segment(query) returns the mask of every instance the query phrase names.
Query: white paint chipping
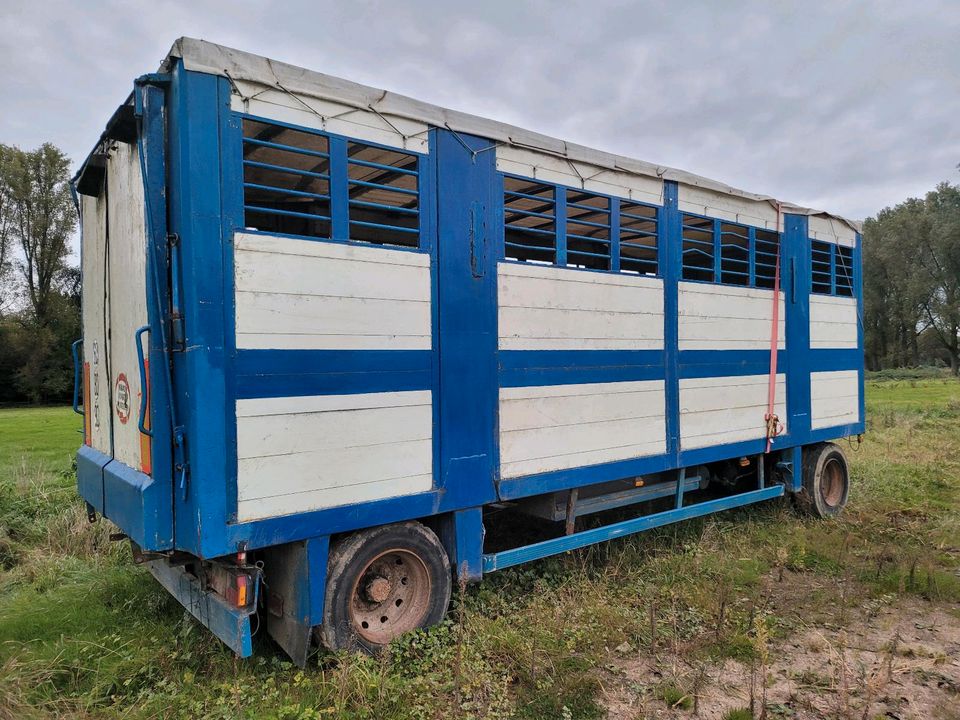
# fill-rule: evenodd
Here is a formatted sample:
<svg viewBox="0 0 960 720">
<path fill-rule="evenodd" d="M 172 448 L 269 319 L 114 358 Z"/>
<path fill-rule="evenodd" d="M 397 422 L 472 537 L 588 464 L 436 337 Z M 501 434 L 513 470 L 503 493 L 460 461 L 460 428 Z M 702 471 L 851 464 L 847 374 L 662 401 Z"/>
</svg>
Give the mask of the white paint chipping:
<svg viewBox="0 0 960 720">
<path fill-rule="evenodd" d="M 810 348 L 815 349 L 855 349 L 858 345 L 858 326 L 857 303 L 856 298 L 839 297 L 816 294 L 809 294 L 810 328 Z"/>
<path fill-rule="evenodd" d="M 700 283 L 680 282 L 679 287 L 678 310 L 679 350 L 753 350 L 770 348 L 773 305 L 773 290 Z M 785 314 L 783 292 L 779 299 L 778 348 L 785 348 Z"/>
<path fill-rule="evenodd" d="M 664 382 L 658 380 L 514 388 L 501 388 L 499 404 L 501 477 L 514 477 L 663 453 L 665 449 Z"/>
<path fill-rule="evenodd" d="M 860 422 L 859 374 L 857 370 L 840 370 L 842 371 L 813 372 L 810 377 L 811 399 L 811 429 L 819 429 Z"/>
<path fill-rule="evenodd" d="M 238 520 L 244 521 L 400 496 L 429 490 L 432 486 L 432 403 L 430 390 L 406 392 L 237 400 Z"/>
<path fill-rule="evenodd" d="M 657 278 L 502 262 L 498 266 L 498 296 L 499 346 L 501 350 L 566 350 L 595 349 L 616 350 L 659 349 L 663 348 L 663 282 Z"/>
<path fill-rule="evenodd" d="M 238 233 L 235 237 L 236 336 L 238 348 L 310 349 L 428 349 L 432 348 L 429 256 L 424 253 L 252 234 Z"/>
<path fill-rule="evenodd" d="M 765 416 L 768 404 L 769 375 L 751 375 L 747 376 L 713 377 L 680 380 L 680 417 L 681 449 L 685 450 L 763 438 L 766 434 Z M 786 384 L 785 375 L 777 374 L 775 412 L 786 426 Z"/>
</svg>

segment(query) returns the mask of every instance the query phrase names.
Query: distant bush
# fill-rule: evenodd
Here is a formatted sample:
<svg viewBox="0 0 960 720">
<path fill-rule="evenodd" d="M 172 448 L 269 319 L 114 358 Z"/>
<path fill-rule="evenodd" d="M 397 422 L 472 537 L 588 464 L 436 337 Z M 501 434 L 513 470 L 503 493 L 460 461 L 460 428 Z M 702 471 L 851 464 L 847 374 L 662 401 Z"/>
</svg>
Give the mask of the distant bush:
<svg viewBox="0 0 960 720">
<path fill-rule="evenodd" d="M 867 371 L 866 376 L 867 380 L 879 382 L 890 381 L 916 380 L 929 379 L 948 379 L 952 377 L 949 368 L 929 366 L 917 366 L 919 367 L 896 368 L 892 368 L 876 371 Z"/>
</svg>

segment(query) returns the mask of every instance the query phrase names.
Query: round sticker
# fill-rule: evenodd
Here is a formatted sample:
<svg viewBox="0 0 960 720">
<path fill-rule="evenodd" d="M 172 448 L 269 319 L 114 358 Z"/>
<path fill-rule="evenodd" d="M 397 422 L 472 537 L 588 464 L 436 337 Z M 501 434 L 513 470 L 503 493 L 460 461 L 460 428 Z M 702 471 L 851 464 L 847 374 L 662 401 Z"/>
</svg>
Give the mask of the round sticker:
<svg viewBox="0 0 960 720">
<path fill-rule="evenodd" d="M 126 424 L 130 415 L 130 386 L 124 373 L 120 373 L 116 382 L 115 403 L 116 412 L 121 423 Z"/>
</svg>

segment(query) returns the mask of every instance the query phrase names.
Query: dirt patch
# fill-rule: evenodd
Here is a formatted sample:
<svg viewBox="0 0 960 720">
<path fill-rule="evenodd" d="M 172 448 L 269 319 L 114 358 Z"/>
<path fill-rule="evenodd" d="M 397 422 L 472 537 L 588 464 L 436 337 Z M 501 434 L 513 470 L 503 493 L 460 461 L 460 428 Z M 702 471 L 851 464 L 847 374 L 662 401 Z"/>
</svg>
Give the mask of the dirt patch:
<svg viewBox="0 0 960 720">
<path fill-rule="evenodd" d="M 787 573 L 782 582 L 766 577 L 770 593 L 768 609 L 781 619 L 779 627 L 786 629 L 765 644 L 767 660 L 765 674 L 759 661 L 725 659 L 705 660 L 691 642 L 681 646 L 634 649 L 625 645 L 612 652 L 606 668 L 603 700 L 609 718 L 670 718 L 695 716 L 709 720 L 723 720 L 731 710 L 750 707 L 751 689 L 758 718 L 765 686 L 767 718 L 872 720 L 876 718 L 931 720 L 960 720 L 960 607 L 892 597 L 856 600 L 859 590 L 825 578 Z"/>
</svg>

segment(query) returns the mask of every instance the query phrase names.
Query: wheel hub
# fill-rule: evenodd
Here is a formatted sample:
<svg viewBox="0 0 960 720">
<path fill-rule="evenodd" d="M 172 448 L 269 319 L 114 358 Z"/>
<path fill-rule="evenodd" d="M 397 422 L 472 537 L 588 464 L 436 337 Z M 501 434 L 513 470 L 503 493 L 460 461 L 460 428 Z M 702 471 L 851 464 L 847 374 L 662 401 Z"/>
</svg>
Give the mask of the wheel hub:
<svg viewBox="0 0 960 720">
<path fill-rule="evenodd" d="M 373 603 L 382 603 L 389 595 L 392 589 L 390 581 L 386 578 L 377 576 L 368 582 L 365 589 L 365 593 L 367 600 Z"/>
<path fill-rule="evenodd" d="M 352 624 L 356 632 L 369 642 L 384 646 L 398 636 L 420 626 L 429 611 L 432 590 L 430 576 L 424 561 L 415 553 L 404 549 L 395 549 L 382 553 L 369 562 L 359 576 L 354 586 L 350 608 Z"/>
<path fill-rule="evenodd" d="M 844 489 L 844 470 L 839 461 L 835 458 L 830 458 L 823 468 L 820 487 L 822 500 L 831 508 L 838 506 L 842 500 Z"/>
</svg>

